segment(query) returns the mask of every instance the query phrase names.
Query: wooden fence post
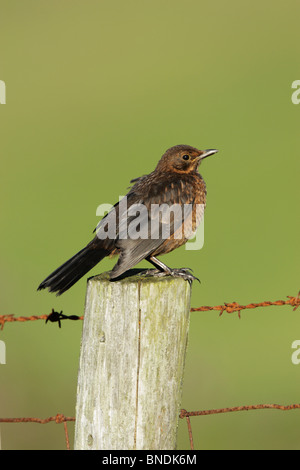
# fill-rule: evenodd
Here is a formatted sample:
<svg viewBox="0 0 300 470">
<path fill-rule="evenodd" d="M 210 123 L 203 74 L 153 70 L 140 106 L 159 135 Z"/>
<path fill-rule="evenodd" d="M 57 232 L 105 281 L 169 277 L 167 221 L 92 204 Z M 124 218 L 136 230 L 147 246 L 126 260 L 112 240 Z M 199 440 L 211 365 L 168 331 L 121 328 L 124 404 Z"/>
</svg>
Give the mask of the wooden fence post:
<svg viewBox="0 0 300 470">
<path fill-rule="evenodd" d="M 78 379 L 75 436 L 75 449 L 130 450 L 170 450 L 176 448 L 177 429 L 181 402 L 182 387 L 189 322 L 191 288 L 188 282 L 178 278 L 166 277 L 160 278 L 133 276 L 114 282 L 109 281 L 108 275 L 105 273 L 88 280 Z"/>
</svg>

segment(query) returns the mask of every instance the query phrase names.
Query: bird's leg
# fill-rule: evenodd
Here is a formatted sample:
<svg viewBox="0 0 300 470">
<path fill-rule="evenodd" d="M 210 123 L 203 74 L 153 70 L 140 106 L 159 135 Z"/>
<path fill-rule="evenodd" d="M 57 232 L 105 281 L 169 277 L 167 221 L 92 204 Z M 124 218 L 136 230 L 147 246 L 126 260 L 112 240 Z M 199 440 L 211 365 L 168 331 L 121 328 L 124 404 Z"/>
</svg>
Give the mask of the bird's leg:
<svg viewBox="0 0 300 470">
<path fill-rule="evenodd" d="M 189 268 L 173 269 L 170 268 L 155 257 L 154 256 L 150 256 L 145 259 L 157 268 L 156 270 L 148 270 L 141 273 L 141 274 L 161 277 L 169 275 L 175 277 L 180 277 L 191 282 L 194 280 L 198 280 L 200 283 L 200 280 L 191 274 L 190 270 Z"/>
<path fill-rule="evenodd" d="M 171 269 L 166 265 L 159 260 L 153 256 L 151 256 L 146 258 L 148 262 L 152 263 L 151 264 L 157 268 L 157 270 L 163 273 L 171 275 Z"/>
</svg>

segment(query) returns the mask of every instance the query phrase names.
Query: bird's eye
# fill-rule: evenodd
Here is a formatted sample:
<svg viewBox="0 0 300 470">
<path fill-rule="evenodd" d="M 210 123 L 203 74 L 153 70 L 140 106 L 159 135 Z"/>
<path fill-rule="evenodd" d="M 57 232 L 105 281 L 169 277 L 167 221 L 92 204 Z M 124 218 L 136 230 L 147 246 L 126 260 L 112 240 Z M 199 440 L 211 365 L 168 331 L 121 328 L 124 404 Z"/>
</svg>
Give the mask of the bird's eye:
<svg viewBox="0 0 300 470">
<path fill-rule="evenodd" d="M 189 160 L 190 156 L 188 155 L 183 155 L 182 159 L 183 158 L 185 160 Z"/>
</svg>

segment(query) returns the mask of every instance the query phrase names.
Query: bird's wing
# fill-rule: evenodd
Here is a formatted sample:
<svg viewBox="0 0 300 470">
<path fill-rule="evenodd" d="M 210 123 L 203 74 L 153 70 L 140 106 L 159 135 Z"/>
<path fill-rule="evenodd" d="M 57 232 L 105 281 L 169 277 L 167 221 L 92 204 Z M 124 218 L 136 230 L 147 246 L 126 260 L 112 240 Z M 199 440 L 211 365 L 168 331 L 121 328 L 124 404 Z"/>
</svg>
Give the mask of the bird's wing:
<svg viewBox="0 0 300 470">
<path fill-rule="evenodd" d="M 194 197 L 191 186 L 190 190 L 185 186 L 184 196 L 180 180 L 169 185 L 162 184 L 157 186 L 147 193 L 151 196 L 138 198 L 138 192 L 135 192 L 135 197 L 128 205 L 127 210 L 120 210 L 121 202 L 119 205 L 119 230 L 115 245 L 120 251 L 120 257 L 112 272 L 111 277 L 113 278 L 117 277 L 143 260 L 160 247 L 165 240 L 178 233 L 186 220 L 191 219 Z"/>
<path fill-rule="evenodd" d="M 97 231 L 105 226 L 108 222 L 108 217 L 110 218 L 110 222 L 112 221 L 112 217 L 116 217 L 115 216 L 116 213 L 118 216 L 119 206 L 119 200 L 111 209 L 99 222 L 96 227 L 93 231 L 93 233 L 97 232 Z M 149 175 L 144 175 L 130 180 L 130 183 L 134 183 L 135 184 L 127 189 L 131 189 L 130 190 L 126 197 L 128 198 L 134 194 L 134 187 L 137 182 L 139 182 L 143 179 Z"/>
</svg>

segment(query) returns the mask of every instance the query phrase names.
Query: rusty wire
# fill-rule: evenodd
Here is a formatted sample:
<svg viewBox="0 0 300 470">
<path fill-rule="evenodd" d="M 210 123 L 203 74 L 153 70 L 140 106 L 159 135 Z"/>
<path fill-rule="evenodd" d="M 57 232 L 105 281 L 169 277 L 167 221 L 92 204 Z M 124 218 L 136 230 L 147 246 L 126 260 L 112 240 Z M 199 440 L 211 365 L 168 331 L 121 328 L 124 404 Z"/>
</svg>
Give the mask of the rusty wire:
<svg viewBox="0 0 300 470">
<path fill-rule="evenodd" d="M 63 423 L 64 424 L 64 428 L 66 444 L 67 450 L 70 450 L 70 445 L 68 432 L 67 423 L 69 421 L 75 421 L 75 417 L 67 417 L 62 414 L 59 413 L 54 416 L 49 417 L 44 419 L 40 418 L 31 417 L 21 418 L 0 418 L 0 423 L 29 423 L 27 422 L 42 424 L 47 424 L 51 422 L 56 422 L 54 423 L 59 424 Z"/>
<path fill-rule="evenodd" d="M 231 412 L 248 411 L 267 409 L 274 409 L 284 411 L 288 411 L 296 409 L 300 409 L 300 404 L 293 404 L 285 406 L 276 404 L 261 404 L 257 405 L 240 406 L 227 408 L 216 409 L 197 411 L 189 411 L 182 409 L 179 416 L 182 420 L 185 418 L 187 422 L 189 438 L 191 450 L 195 449 L 194 448 L 194 444 L 191 424 L 190 417 L 197 416 L 204 416 L 216 414 L 231 413 Z"/>
<path fill-rule="evenodd" d="M 211 415 L 216 414 L 220 414 L 243 411 L 248 411 L 268 409 L 272 409 L 284 411 L 288 411 L 298 409 L 300 409 L 300 404 L 283 405 L 273 404 L 260 404 L 258 405 L 252 405 L 231 407 L 227 408 L 193 411 L 188 411 L 182 408 L 180 413 L 179 418 L 186 419 L 191 450 L 194 450 L 194 443 L 191 422 L 190 417 Z M 31 417 L 25 418 L 0 418 L 0 423 L 26 423 L 30 422 L 34 423 L 45 424 L 52 422 L 59 424 L 64 423 L 66 446 L 69 451 L 70 447 L 67 425 L 67 421 L 75 421 L 75 417 L 66 417 L 62 414 L 57 414 L 57 415 L 44 419 Z"/>
<path fill-rule="evenodd" d="M 6 315 L 0 315 L 0 318 L 1 330 L 3 330 L 4 326 L 5 323 L 12 322 L 24 322 L 38 320 L 47 320 L 48 315 L 44 315 L 36 316 L 37 315 L 32 316 L 28 316 L 26 317 L 22 316 L 16 317 L 12 314 L 8 314 Z"/>
<path fill-rule="evenodd" d="M 241 305 L 236 302 L 229 303 L 225 303 L 222 305 L 216 306 L 210 307 L 212 306 L 204 306 L 196 308 L 191 308 L 191 312 L 200 311 L 208 311 L 215 310 L 220 311 L 220 317 L 225 311 L 230 314 L 236 312 L 240 318 L 241 310 L 248 309 L 252 309 L 260 307 L 277 306 L 289 305 L 294 307 L 293 310 L 294 311 L 299 307 L 300 303 L 300 290 L 297 297 L 287 296 L 289 300 L 280 300 L 272 302 L 270 301 L 266 301 L 258 303 L 251 303 L 247 305 Z"/>
<path fill-rule="evenodd" d="M 240 406 L 228 408 L 194 411 L 188 411 L 182 408 L 179 418 L 186 419 L 191 450 L 194 450 L 194 444 L 190 417 L 201 416 L 234 412 L 268 409 L 273 409 L 285 411 L 300 409 L 300 404 L 293 404 L 285 406 L 274 404 L 263 404 L 257 405 Z M 294 311 L 300 306 L 300 290 L 297 297 L 287 296 L 288 300 L 268 301 L 257 303 L 251 303 L 247 305 L 241 305 L 235 302 L 225 304 L 216 306 L 204 306 L 196 308 L 191 308 L 191 312 L 202 311 L 219 311 L 221 316 L 225 311 L 230 314 L 237 313 L 240 318 L 241 310 L 250 309 L 261 307 L 291 305 Z M 0 320 L 1 330 L 3 330 L 4 324 L 8 322 L 23 322 L 39 320 L 43 320 L 58 323 L 59 327 L 61 326 L 61 320 L 69 319 L 72 320 L 83 320 L 83 316 L 72 315 L 66 316 L 62 312 L 57 312 L 52 308 L 52 312 L 48 315 L 21 316 L 17 317 L 13 315 L 0 315 Z M 30 422 L 42 424 L 46 424 L 52 422 L 59 424 L 63 423 L 64 427 L 66 444 L 67 449 L 70 449 L 69 436 L 67 426 L 67 421 L 75 421 L 75 417 L 66 417 L 62 414 L 59 414 L 45 419 L 29 417 L 30 418 L 0 418 L 0 423 L 23 423 Z"/>
</svg>

